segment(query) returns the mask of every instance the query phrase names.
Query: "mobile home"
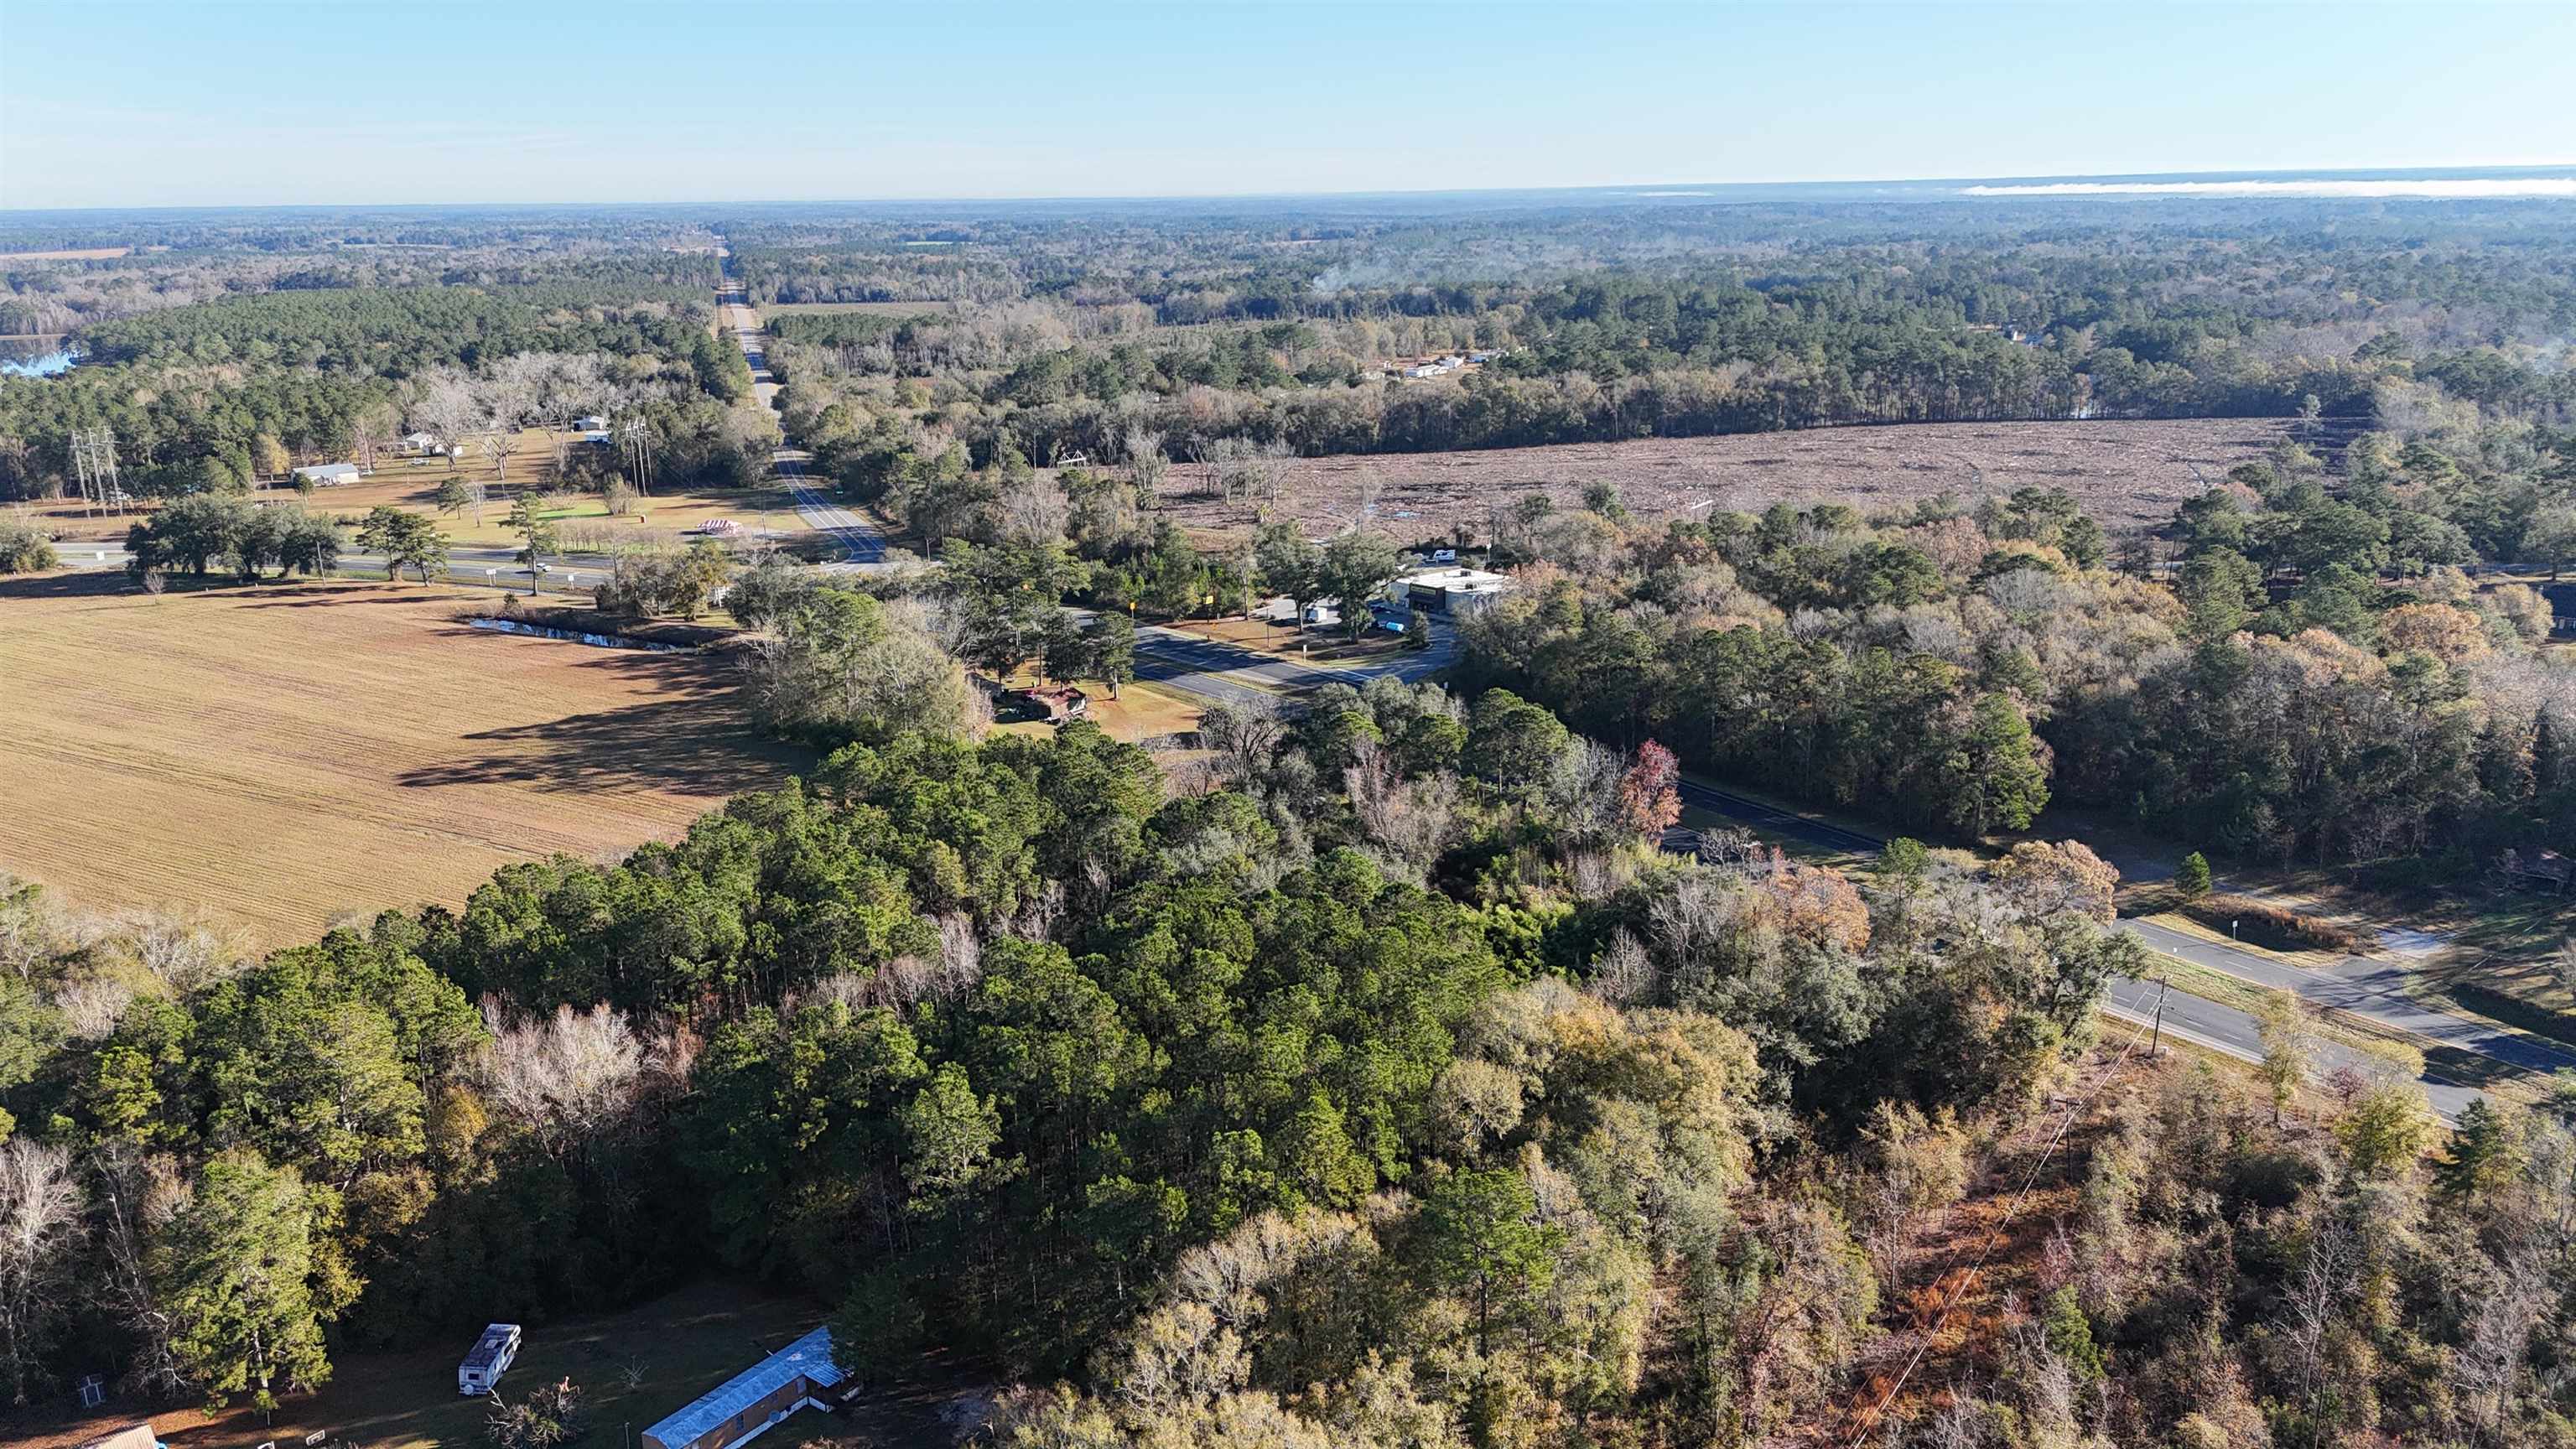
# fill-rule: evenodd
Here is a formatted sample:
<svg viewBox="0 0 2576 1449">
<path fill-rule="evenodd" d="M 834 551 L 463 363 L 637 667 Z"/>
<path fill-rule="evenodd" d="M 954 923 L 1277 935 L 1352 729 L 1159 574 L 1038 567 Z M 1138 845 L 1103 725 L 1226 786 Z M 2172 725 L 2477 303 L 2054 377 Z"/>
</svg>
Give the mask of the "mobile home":
<svg viewBox="0 0 2576 1449">
<path fill-rule="evenodd" d="M 831 1411 L 823 1392 L 840 1383 L 843 1376 L 833 1361 L 829 1328 L 818 1328 L 642 1431 L 642 1449 L 730 1449 L 756 1436 L 807 1405 Z"/>
<path fill-rule="evenodd" d="M 343 462 L 300 466 L 293 469 L 293 477 L 320 487 L 346 486 L 361 481 L 361 471 L 355 464 Z"/>
</svg>

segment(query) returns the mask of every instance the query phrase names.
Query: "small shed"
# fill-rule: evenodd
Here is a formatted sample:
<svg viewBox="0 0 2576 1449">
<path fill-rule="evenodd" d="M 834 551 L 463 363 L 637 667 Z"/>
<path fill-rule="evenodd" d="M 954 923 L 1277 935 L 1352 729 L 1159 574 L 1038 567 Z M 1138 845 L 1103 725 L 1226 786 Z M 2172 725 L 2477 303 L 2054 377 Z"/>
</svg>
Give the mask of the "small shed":
<svg viewBox="0 0 2576 1449">
<path fill-rule="evenodd" d="M 832 1343 L 828 1326 L 818 1328 L 642 1431 L 642 1449 L 727 1449 L 753 1438 L 800 1408 L 811 1406 L 830 1411 L 821 1394 L 841 1382 L 843 1375 L 832 1360 Z"/>
<path fill-rule="evenodd" d="M 358 482 L 363 475 L 357 465 L 343 462 L 300 466 L 293 469 L 293 475 L 296 479 L 309 482 L 315 487 L 329 487 L 344 486 Z"/>
</svg>

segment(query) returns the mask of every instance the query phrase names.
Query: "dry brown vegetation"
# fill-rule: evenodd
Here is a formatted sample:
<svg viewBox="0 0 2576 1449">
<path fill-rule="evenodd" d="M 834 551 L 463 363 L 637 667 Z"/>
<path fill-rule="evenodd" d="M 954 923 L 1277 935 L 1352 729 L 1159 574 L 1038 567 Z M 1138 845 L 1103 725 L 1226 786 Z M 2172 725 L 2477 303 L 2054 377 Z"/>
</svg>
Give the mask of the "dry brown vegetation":
<svg viewBox="0 0 2576 1449">
<path fill-rule="evenodd" d="M 2116 532 L 2169 518 L 2175 505 L 2235 465 L 2258 457 L 2289 425 L 2276 420 L 2194 420 L 1917 424 L 1526 448 L 1317 458 L 1286 465 L 1277 512 L 1319 532 L 1358 518 L 1364 481 L 1375 482 L 1377 526 L 1410 541 L 1446 536 L 1460 522 L 1484 539 L 1489 508 L 1535 490 L 1549 494 L 1561 508 L 1576 505 L 1587 484 L 1612 482 L 1631 511 L 1651 519 L 1702 505 L 1756 513 L 1773 502 L 1848 502 L 1866 511 L 1897 507 L 1947 491 L 1966 502 L 2028 486 L 2065 488 L 2107 529 Z M 1169 506 L 1181 524 L 1203 534 L 1229 533 L 1250 525 L 1251 504 L 1178 498 Z M 1197 487 L 1199 467 L 1175 467 L 1170 493 Z"/>
<path fill-rule="evenodd" d="M 37 878 L 84 905 L 201 908 L 271 944 L 313 934 L 337 912 L 458 900 L 504 862 L 562 852 L 585 857 L 672 835 L 727 795 L 776 782 L 801 756 L 757 737 L 735 707 L 728 668 L 714 655 L 614 651 L 471 629 L 458 619 L 463 605 L 489 595 L 407 585 L 304 583 L 143 596 L 118 575 L 55 575 L 0 584 L 0 735 L 8 746 L 8 808 L 0 817 L 0 868 Z"/>
</svg>

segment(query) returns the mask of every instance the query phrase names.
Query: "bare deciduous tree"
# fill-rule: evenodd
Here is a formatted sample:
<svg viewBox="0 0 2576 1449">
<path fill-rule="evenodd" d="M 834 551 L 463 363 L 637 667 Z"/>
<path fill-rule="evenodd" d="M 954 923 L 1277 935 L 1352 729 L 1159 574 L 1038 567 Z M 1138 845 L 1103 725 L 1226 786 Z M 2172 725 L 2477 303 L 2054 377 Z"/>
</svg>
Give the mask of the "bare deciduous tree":
<svg viewBox="0 0 2576 1449">
<path fill-rule="evenodd" d="M 100 1250 L 91 1266 L 91 1293 L 126 1332 L 131 1347 L 122 1384 L 153 1398 L 174 1398 L 189 1385 L 173 1347 L 178 1321 L 156 1291 L 150 1265 L 153 1244 L 190 1197 L 172 1159 L 145 1155 L 125 1143 L 112 1141 L 100 1146 L 88 1161 Z"/>
<path fill-rule="evenodd" d="M 2311 1228 L 2306 1254 L 2284 1293 L 2276 1324 L 2289 1378 L 2300 1388 L 2312 1411 L 2323 1387 L 2329 1335 L 2356 1287 L 2362 1264 L 2360 1247 L 2350 1226 L 2329 1209 Z"/>
<path fill-rule="evenodd" d="M 1285 733 L 1285 721 L 1280 709 L 1265 702 L 1220 702 L 1203 711 L 1199 726 L 1200 742 L 1214 754 L 1220 772 L 1233 788 L 1245 788 L 1258 779 L 1277 754 Z"/>
<path fill-rule="evenodd" d="M 1379 743 L 1364 738 L 1353 747 L 1353 762 L 1344 772 L 1346 789 L 1364 836 L 1404 866 L 1407 874 L 1417 877 L 1435 861 L 1454 833 L 1457 799 L 1456 776 L 1443 772 L 1408 782 Z"/>
<path fill-rule="evenodd" d="M 1063 488 L 1051 477 L 1033 475 L 1007 487 L 998 499 L 1003 533 L 1012 540 L 1042 547 L 1063 541 L 1071 507 Z"/>
<path fill-rule="evenodd" d="M 81 1230 L 80 1195 L 65 1148 L 19 1138 L 0 1143 L 0 1366 L 5 1366 L 12 1405 L 24 1406 L 53 1327 L 67 1306 L 72 1274 L 70 1251 Z"/>
<path fill-rule="evenodd" d="M 356 460 L 363 472 L 373 473 L 379 450 L 390 444 L 394 436 L 395 417 L 389 407 L 377 403 L 361 409 L 351 420 L 351 441 Z"/>
<path fill-rule="evenodd" d="M 441 448 L 457 447 L 477 432 L 481 425 L 482 410 L 469 375 L 441 368 L 422 377 L 407 408 L 407 415 L 414 428 L 431 436 Z"/>
<path fill-rule="evenodd" d="M 1159 506 L 1163 483 L 1169 471 L 1170 463 L 1164 449 L 1165 438 L 1161 432 L 1140 426 L 1129 426 L 1122 435 L 1122 452 L 1129 468 L 1138 508 L 1149 510 Z"/>
<path fill-rule="evenodd" d="M 527 1125 L 551 1152 L 560 1152 L 614 1123 L 633 1105 L 645 1065 L 645 1049 L 622 1014 L 602 1003 L 583 1013 L 562 1005 L 552 1017 L 512 1025 L 493 1019 L 493 1040 L 485 1064 L 494 1102 Z"/>
</svg>

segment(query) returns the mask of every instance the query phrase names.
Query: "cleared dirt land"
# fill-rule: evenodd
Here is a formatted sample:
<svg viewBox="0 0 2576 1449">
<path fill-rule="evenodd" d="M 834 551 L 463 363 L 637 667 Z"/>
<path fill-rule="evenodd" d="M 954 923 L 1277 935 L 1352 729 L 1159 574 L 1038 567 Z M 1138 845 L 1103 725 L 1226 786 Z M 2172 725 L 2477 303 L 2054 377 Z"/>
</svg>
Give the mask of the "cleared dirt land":
<svg viewBox="0 0 2576 1449">
<path fill-rule="evenodd" d="M 754 735 L 736 710 L 727 666 L 714 656 L 620 651 L 472 629 L 456 618 L 464 604 L 491 596 L 443 587 L 317 582 L 169 594 L 156 603 L 115 575 L 56 575 L 0 582 L 0 760 L 5 760 L 6 810 L 0 810 L 0 868 L 42 880 L 84 906 L 197 908 L 269 945 L 313 935 L 336 913 L 459 900 L 503 862 L 561 852 L 586 857 L 676 835 L 691 819 L 733 793 L 774 783 L 805 757 Z"/>
<path fill-rule="evenodd" d="M 1547 492 L 1561 507 L 1574 506 L 1588 483 L 1610 481 L 1635 513 L 1653 519 L 1709 502 L 1719 509 L 1758 512 L 1773 502 L 1849 502 L 1866 512 L 1900 506 L 1947 491 L 1966 501 L 2027 486 L 2066 487 L 2109 530 L 2169 519 L 2174 506 L 2238 463 L 2257 458 L 2291 424 L 2260 419 L 1895 425 L 1513 449 L 1319 458 L 1289 464 L 1277 508 L 1317 532 L 1358 517 L 1362 479 L 1373 476 L 1380 488 L 1375 517 L 1379 527 L 1409 541 L 1441 537 L 1463 522 L 1483 541 L 1489 508 L 1533 491 Z M 1183 526 L 1212 535 L 1249 527 L 1249 506 L 1195 498 L 1171 505 Z M 1182 465 L 1166 492 L 1196 487 L 1198 468 Z"/>
</svg>

